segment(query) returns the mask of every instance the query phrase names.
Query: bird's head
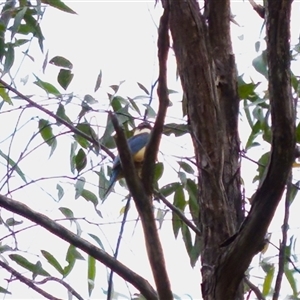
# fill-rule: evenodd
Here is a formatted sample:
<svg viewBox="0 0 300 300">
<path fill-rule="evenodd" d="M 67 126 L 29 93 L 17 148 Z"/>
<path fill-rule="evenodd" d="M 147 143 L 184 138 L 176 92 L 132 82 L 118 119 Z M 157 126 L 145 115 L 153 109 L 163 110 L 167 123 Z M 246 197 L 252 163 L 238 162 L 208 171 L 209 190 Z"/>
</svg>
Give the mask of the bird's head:
<svg viewBox="0 0 300 300">
<path fill-rule="evenodd" d="M 150 133 L 152 129 L 151 125 L 149 125 L 151 124 L 147 122 L 143 122 L 137 126 L 134 131 L 134 135 L 140 134 L 143 133 Z"/>
</svg>

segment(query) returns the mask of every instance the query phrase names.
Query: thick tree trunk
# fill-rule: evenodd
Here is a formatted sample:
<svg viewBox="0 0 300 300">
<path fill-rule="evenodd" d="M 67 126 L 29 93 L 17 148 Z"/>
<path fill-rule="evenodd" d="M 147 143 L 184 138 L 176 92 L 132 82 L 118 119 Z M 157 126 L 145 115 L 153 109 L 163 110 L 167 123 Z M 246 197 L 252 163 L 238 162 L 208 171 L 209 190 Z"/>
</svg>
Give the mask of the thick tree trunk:
<svg viewBox="0 0 300 300">
<path fill-rule="evenodd" d="M 229 28 L 230 20 L 229 1 L 218 1 L 218 14 L 214 9 L 215 3 L 211 3 L 208 13 L 209 27 L 200 12 L 199 7 L 195 0 L 181 1 L 170 1 L 170 27 L 174 44 L 174 48 L 183 89 L 187 98 L 187 108 L 191 132 L 197 163 L 199 167 L 199 188 L 200 222 L 202 234 L 202 251 L 201 255 L 202 267 L 202 294 L 205 299 L 214 299 L 214 283 L 211 279 L 222 250 L 219 245 L 234 233 L 242 220 L 240 184 L 239 142 L 237 125 L 238 121 L 239 101 L 237 93 L 237 81 L 234 57 L 232 53 Z M 236 299 L 242 299 L 242 292 L 240 292 Z"/>
<path fill-rule="evenodd" d="M 187 108 L 192 138 L 199 171 L 199 199 L 200 211 L 199 222 L 202 233 L 201 267 L 202 279 L 202 295 L 205 300 L 238 300 L 243 299 L 242 279 L 254 255 L 259 252 L 266 232 L 282 195 L 294 157 L 295 139 L 294 115 L 290 81 L 289 30 L 291 0 L 267 1 L 266 17 L 269 76 L 269 87 L 272 121 L 272 145 L 271 156 L 265 176 L 255 195 L 250 213 L 240 227 L 243 217 L 240 187 L 238 120 L 239 102 L 237 90 L 237 75 L 230 37 L 230 0 L 206 0 L 205 17 L 201 13 L 196 0 L 164 0 L 164 7 L 170 10 L 170 28 L 173 40 L 173 46 L 183 89 L 187 99 Z M 221 248 L 220 244 L 235 233 L 233 242 L 226 247 Z"/>
</svg>

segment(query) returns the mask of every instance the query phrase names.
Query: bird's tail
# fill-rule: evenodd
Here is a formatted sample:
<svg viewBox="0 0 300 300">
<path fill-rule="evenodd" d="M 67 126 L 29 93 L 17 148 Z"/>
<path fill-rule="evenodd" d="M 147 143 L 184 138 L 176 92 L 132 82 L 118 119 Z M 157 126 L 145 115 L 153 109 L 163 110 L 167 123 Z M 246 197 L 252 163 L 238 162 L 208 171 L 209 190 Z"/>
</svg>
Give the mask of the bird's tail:
<svg viewBox="0 0 300 300">
<path fill-rule="evenodd" d="M 114 185 L 117 180 L 119 175 L 119 171 L 117 170 L 113 170 L 111 174 L 110 181 L 109 179 L 108 187 L 104 195 L 104 199 L 106 198 L 111 191 Z"/>
</svg>

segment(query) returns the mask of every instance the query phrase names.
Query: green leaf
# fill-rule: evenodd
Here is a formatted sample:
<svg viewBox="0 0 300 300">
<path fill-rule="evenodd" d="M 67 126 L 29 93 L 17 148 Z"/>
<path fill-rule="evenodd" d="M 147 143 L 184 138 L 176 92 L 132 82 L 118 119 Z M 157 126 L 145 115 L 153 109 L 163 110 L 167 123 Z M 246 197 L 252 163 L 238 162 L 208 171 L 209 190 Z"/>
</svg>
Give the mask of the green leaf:
<svg viewBox="0 0 300 300">
<path fill-rule="evenodd" d="M 154 109 L 149 105 L 148 104 L 144 104 L 145 108 L 146 106 L 147 113 L 147 117 L 150 118 L 156 118 L 156 113 Z"/>
<path fill-rule="evenodd" d="M 265 171 L 269 161 L 270 153 L 271 152 L 266 152 L 266 153 L 262 155 L 258 162 L 259 164 L 257 169 L 258 173 L 258 175 L 254 177 L 253 182 L 257 181 L 257 180 L 261 181 L 263 177 Z"/>
<path fill-rule="evenodd" d="M 56 66 L 65 68 L 70 69 L 74 68 L 73 67 L 73 64 L 67 59 L 64 57 L 60 56 L 56 56 L 52 58 L 49 62 L 49 64 L 52 64 Z"/>
<path fill-rule="evenodd" d="M 299 122 L 296 128 L 296 142 L 299 143 L 300 143 L 300 122 Z"/>
<path fill-rule="evenodd" d="M 63 198 L 64 194 L 64 190 L 60 184 L 58 184 L 57 183 L 56 188 L 58 192 L 58 201 L 59 201 Z"/>
<path fill-rule="evenodd" d="M 103 200 L 107 189 L 109 185 L 109 179 L 108 181 L 105 175 L 104 169 L 102 166 L 100 169 L 100 172 L 94 172 L 99 176 L 98 187 L 98 196 L 99 196 L 101 200 Z"/>
<path fill-rule="evenodd" d="M 97 243 L 100 247 L 101 249 L 105 251 L 104 245 L 103 244 L 99 238 L 99 237 L 93 234 L 89 233 L 89 236 L 93 238 Z"/>
<path fill-rule="evenodd" d="M 266 297 L 270 293 L 272 285 L 272 283 L 274 276 L 275 269 L 274 265 L 271 265 L 267 272 L 267 273 L 264 280 L 262 294 Z"/>
<path fill-rule="evenodd" d="M 195 236 L 195 242 L 190 252 L 189 253 L 190 259 L 190 263 L 193 268 L 197 262 L 201 253 L 202 247 L 201 238 L 200 240 L 199 236 Z"/>
<path fill-rule="evenodd" d="M 192 244 L 191 234 L 189 228 L 186 224 L 182 222 L 181 230 L 183 238 L 184 243 L 189 257 L 192 250 L 193 247 Z"/>
<path fill-rule="evenodd" d="M 75 246 L 71 245 L 70 244 L 68 251 L 66 259 L 68 262 L 74 260 L 72 259 L 79 260 L 85 260 L 83 256 L 81 254 L 76 248 Z"/>
<path fill-rule="evenodd" d="M 17 164 L 9 157 L 0 150 L 0 156 L 2 156 L 7 162 L 17 173 L 24 182 L 27 183 L 27 181 L 23 172 Z"/>
<path fill-rule="evenodd" d="M 25 14 L 24 17 L 25 22 L 28 27 L 29 32 L 33 33 L 33 36 L 37 38 L 38 40 L 41 51 L 43 52 L 43 45 L 44 37 L 41 30 L 39 23 L 36 21 L 32 15 L 37 13 L 35 9 L 28 9 Z M 19 28 L 21 28 L 22 25 L 21 24 Z"/>
<path fill-rule="evenodd" d="M 89 255 L 88 258 L 88 292 L 90 297 L 91 295 L 91 294 L 94 288 L 95 283 L 96 269 L 96 262 L 95 258 Z"/>
<path fill-rule="evenodd" d="M 35 76 L 37 80 L 33 83 L 35 84 L 44 90 L 47 94 L 51 94 L 55 96 L 60 96 L 61 94 L 53 85 L 47 82 L 45 82 L 41 80 L 36 76 Z"/>
<path fill-rule="evenodd" d="M 138 81 L 137 83 L 138 85 L 140 89 L 142 89 L 147 95 L 151 95 L 150 94 L 146 87 L 140 83 Z"/>
<path fill-rule="evenodd" d="M 177 162 L 184 171 L 190 174 L 194 174 L 194 170 L 188 163 L 181 161 L 177 161 Z"/>
<path fill-rule="evenodd" d="M 154 181 L 157 182 L 162 176 L 164 170 L 164 166 L 163 163 L 160 162 L 155 164 L 154 177 Z"/>
<path fill-rule="evenodd" d="M 14 35 L 18 32 L 21 22 L 22 21 L 27 10 L 27 8 L 25 5 L 23 8 L 19 10 L 19 11 L 16 15 L 14 19 L 14 22 L 12 27 L 11 28 L 11 40 L 13 39 Z"/>
<path fill-rule="evenodd" d="M 293 291 L 293 295 L 297 300 L 298 294 L 296 280 L 294 276 L 294 271 L 289 269 L 286 266 L 284 269 L 284 273 Z"/>
<path fill-rule="evenodd" d="M 93 206 L 97 206 L 98 204 L 98 199 L 96 195 L 92 192 L 88 190 L 84 189 L 83 189 L 81 193 L 81 195 L 85 200 L 90 201 L 95 205 Z"/>
<path fill-rule="evenodd" d="M 81 131 L 87 135 L 92 137 L 97 140 L 98 140 L 98 138 L 94 130 L 89 123 L 79 123 L 76 127 L 77 129 Z M 83 137 L 76 134 L 74 136 L 76 141 L 84 148 L 86 149 L 89 147 L 90 143 L 90 142 Z"/>
<path fill-rule="evenodd" d="M 127 97 L 127 98 L 131 105 L 134 110 L 141 116 L 141 113 L 139 108 L 133 99 L 129 97 Z"/>
<path fill-rule="evenodd" d="M 74 76 L 70 70 L 62 69 L 60 69 L 59 73 L 57 78 L 58 82 L 63 89 L 66 90 L 71 82 Z"/>
<path fill-rule="evenodd" d="M 256 95 L 255 90 L 259 83 L 256 84 L 252 83 L 246 83 L 242 84 L 239 84 L 238 89 L 238 91 L 240 99 L 247 99 L 251 98 Z"/>
<path fill-rule="evenodd" d="M 176 137 L 181 136 L 187 133 L 189 133 L 188 125 L 187 124 L 183 124 L 169 123 L 170 124 L 165 124 L 163 131 L 163 134 L 170 136 L 172 134 L 176 135 L 174 136 Z"/>
<path fill-rule="evenodd" d="M 0 286 L 0 293 L 9 294 L 13 294 L 10 292 L 6 289 Z"/>
<path fill-rule="evenodd" d="M 5 222 L 7 226 L 14 226 L 18 225 L 23 224 L 23 221 L 17 221 L 13 218 L 8 218 Z"/>
<path fill-rule="evenodd" d="M 68 208 L 64 207 L 60 207 L 59 209 L 65 217 L 70 218 L 74 218 L 74 214 L 73 214 L 72 210 L 71 210 Z"/>
<path fill-rule="evenodd" d="M 70 124 L 72 124 L 72 122 L 68 116 L 67 116 L 65 112 L 65 108 L 64 105 L 63 105 L 60 103 L 57 110 L 56 115 L 57 116 L 61 118 Z M 57 123 L 58 125 L 62 125 L 61 124 L 58 120 Z"/>
<path fill-rule="evenodd" d="M 50 157 L 56 148 L 57 144 L 57 142 L 56 137 L 53 135 L 52 128 L 49 122 L 50 121 L 48 121 L 44 119 L 40 119 L 39 122 L 39 130 L 42 137 L 45 142 L 51 147 L 51 150 Z"/>
<path fill-rule="evenodd" d="M 18 254 L 10 254 L 9 256 L 11 260 L 12 260 L 17 263 L 17 264 L 30 271 L 33 273 L 33 278 L 37 277 L 35 276 L 37 275 L 46 276 L 50 276 L 50 274 L 44 270 L 41 266 L 41 264 L 39 261 L 35 264 L 34 264 L 29 261 L 24 257 Z"/>
<path fill-rule="evenodd" d="M 93 104 L 98 103 L 97 99 L 96 101 L 95 98 L 88 94 L 86 95 L 85 95 L 83 100 L 87 103 L 89 104 Z"/>
<path fill-rule="evenodd" d="M 267 79 L 268 79 L 267 61 L 266 56 L 266 51 L 267 50 L 263 51 L 261 55 L 260 55 L 254 59 L 253 58 L 252 64 L 256 71 L 261 74 Z"/>
<path fill-rule="evenodd" d="M 0 97 L 6 102 L 10 105 L 14 105 L 13 104 L 10 97 L 9 96 L 5 87 L 3 87 L 0 83 Z"/>
<path fill-rule="evenodd" d="M 74 141 L 71 145 L 70 154 L 70 168 L 72 173 L 74 174 L 75 172 L 75 152 L 77 147 L 77 143 L 75 142 Z"/>
<path fill-rule="evenodd" d="M 84 186 L 86 181 L 84 177 L 81 177 L 76 181 L 75 186 L 76 195 L 75 193 L 75 199 L 77 199 L 81 196 L 82 190 L 83 192 Z"/>
<path fill-rule="evenodd" d="M 177 189 L 181 184 L 178 182 L 174 182 L 169 184 L 168 184 L 162 187 L 159 191 L 160 193 L 166 197 L 167 197 L 177 190 Z"/>
<path fill-rule="evenodd" d="M 75 165 L 78 172 L 79 173 L 86 167 L 87 163 L 87 158 L 85 153 L 83 149 L 79 149 L 79 150 L 76 156 L 75 157 Z"/>
<path fill-rule="evenodd" d="M 7 50 L 5 54 L 5 58 L 4 67 L 2 75 L 3 75 L 9 72 L 14 62 L 15 57 L 14 52 L 14 48 L 12 44 L 10 43 L 8 43 L 7 46 Z"/>
<path fill-rule="evenodd" d="M 178 208 L 183 212 L 186 204 L 184 196 L 184 194 L 182 186 L 179 186 L 176 190 L 174 196 L 173 205 Z M 179 231 L 182 225 L 182 222 L 178 215 L 173 212 L 172 213 L 172 220 L 173 230 L 175 238 L 177 238 Z"/>
<path fill-rule="evenodd" d="M 99 74 L 98 74 L 95 86 L 94 91 L 95 92 L 100 88 L 102 80 L 102 70 L 100 70 Z"/>
<path fill-rule="evenodd" d="M 41 0 L 42 3 L 48 4 L 53 7 L 65 12 L 73 14 L 77 14 L 76 12 L 69 7 L 63 2 L 59 0 Z"/>
<path fill-rule="evenodd" d="M 0 245 L 0 253 L 3 253 L 9 251 L 13 251 L 13 250 L 10 246 L 6 245 Z"/>
<path fill-rule="evenodd" d="M 45 257 L 49 264 L 51 264 L 59 273 L 63 275 L 64 273 L 64 271 L 62 267 L 56 259 L 52 254 L 45 250 L 41 250 L 42 255 Z"/>
<path fill-rule="evenodd" d="M 180 172 L 179 170 L 178 175 L 178 176 L 182 184 L 185 185 L 187 180 L 186 173 L 184 172 Z"/>
<path fill-rule="evenodd" d="M 188 192 L 189 198 L 188 203 L 190 212 L 192 216 L 194 223 L 197 224 L 199 217 L 199 212 L 198 193 L 198 189 L 196 184 L 193 180 L 189 179 L 187 179 L 186 185 L 186 189 Z"/>
</svg>

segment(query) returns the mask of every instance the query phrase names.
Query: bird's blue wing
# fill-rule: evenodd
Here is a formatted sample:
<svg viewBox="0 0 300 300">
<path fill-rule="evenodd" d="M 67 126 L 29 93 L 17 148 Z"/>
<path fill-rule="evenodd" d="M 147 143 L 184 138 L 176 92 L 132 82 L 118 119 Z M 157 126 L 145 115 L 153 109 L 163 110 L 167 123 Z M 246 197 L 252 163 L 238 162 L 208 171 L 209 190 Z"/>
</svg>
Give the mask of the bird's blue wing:
<svg viewBox="0 0 300 300">
<path fill-rule="evenodd" d="M 130 137 L 127 142 L 128 142 L 129 149 L 132 155 L 136 153 L 140 150 L 146 146 L 149 141 L 150 137 L 150 134 L 148 133 L 143 133 Z M 115 157 L 113 164 L 113 169 L 120 165 L 120 160 L 119 155 Z"/>
<path fill-rule="evenodd" d="M 128 139 L 128 144 L 131 154 L 135 154 L 136 153 L 146 146 L 148 142 L 150 137 L 150 133 L 140 133 L 142 134 L 135 135 Z M 121 169 L 121 164 L 120 160 L 119 155 L 114 158 L 112 171 L 109 183 L 109 185 L 104 197 L 108 194 L 115 183 L 118 179 Z"/>
<path fill-rule="evenodd" d="M 150 134 L 148 133 L 140 133 L 142 134 L 135 135 L 128 139 L 128 143 L 130 151 L 133 154 L 137 153 L 140 150 L 146 146 L 149 141 L 150 137 Z"/>
</svg>

